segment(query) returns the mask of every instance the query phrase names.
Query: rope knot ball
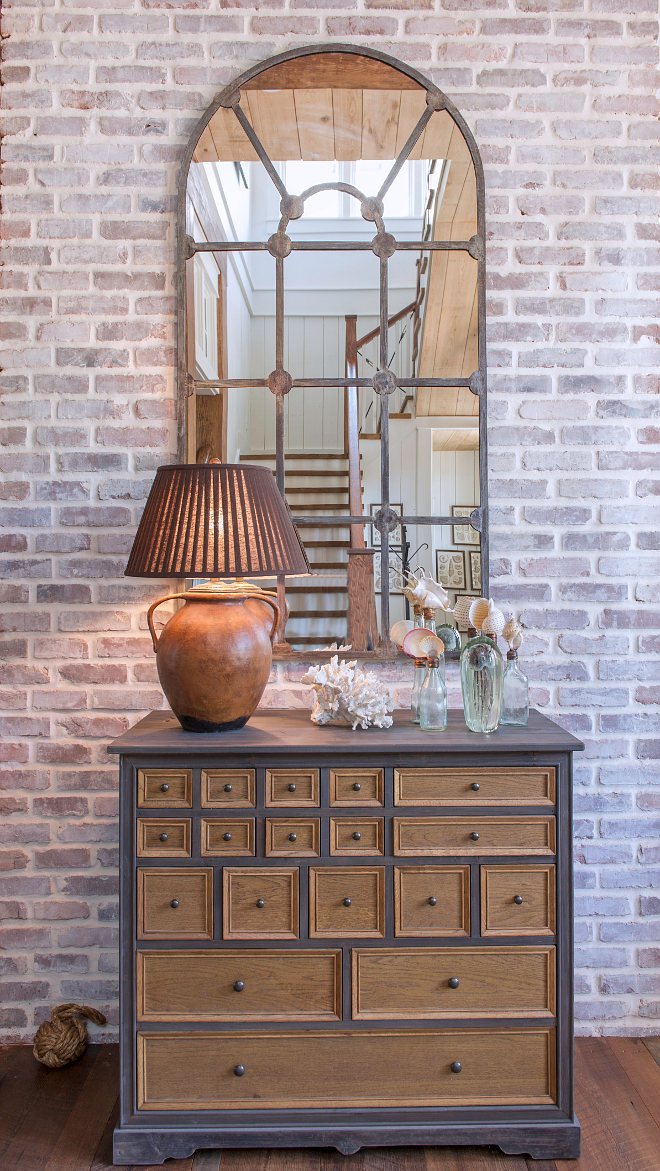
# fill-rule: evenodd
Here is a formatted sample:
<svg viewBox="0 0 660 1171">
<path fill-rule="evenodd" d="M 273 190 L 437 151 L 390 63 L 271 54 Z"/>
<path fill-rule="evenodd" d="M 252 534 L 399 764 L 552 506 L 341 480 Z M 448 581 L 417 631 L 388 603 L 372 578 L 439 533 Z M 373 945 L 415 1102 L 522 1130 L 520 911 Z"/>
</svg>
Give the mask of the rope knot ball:
<svg viewBox="0 0 660 1171">
<path fill-rule="evenodd" d="M 51 1012 L 51 1021 L 42 1023 L 34 1038 L 33 1052 L 38 1061 L 51 1068 L 58 1068 L 78 1059 L 84 1052 L 88 1039 L 86 1023 L 81 1017 L 90 1019 L 97 1025 L 106 1024 L 106 1018 L 94 1008 L 70 1003 L 55 1007 Z"/>
</svg>

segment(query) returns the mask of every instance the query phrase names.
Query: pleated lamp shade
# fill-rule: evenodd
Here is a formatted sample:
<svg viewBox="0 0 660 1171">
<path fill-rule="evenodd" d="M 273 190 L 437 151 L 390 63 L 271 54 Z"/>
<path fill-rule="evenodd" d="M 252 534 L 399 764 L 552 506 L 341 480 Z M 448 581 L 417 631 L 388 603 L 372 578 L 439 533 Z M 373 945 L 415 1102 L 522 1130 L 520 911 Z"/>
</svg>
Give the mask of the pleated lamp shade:
<svg viewBox="0 0 660 1171">
<path fill-rule="evenodd" d="M 188 464 L 163 466 L 158 469 L 138 528 L 125 573 L 126 576 L 157 578 L 193 577 L 270 577 L 278 574 L 301 575 L 311 573 L 304 548 L 270 470 L 261 466 L 237 464 Z"/>
</svg>

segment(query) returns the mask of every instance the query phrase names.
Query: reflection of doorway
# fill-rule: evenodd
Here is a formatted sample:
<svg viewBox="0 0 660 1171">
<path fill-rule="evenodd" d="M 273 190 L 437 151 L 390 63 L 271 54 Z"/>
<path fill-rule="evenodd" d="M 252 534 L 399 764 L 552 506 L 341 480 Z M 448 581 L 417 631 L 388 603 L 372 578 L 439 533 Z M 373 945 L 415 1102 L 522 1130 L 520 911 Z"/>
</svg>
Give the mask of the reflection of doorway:
<svg viewBox="0 0 660 1171">
<path fill-rule="evenodd" d="M 194 337 L 195 345 L 194 362 L 196 379 L 213 380 L 227 377 L 227 320 L 226 297 L 226 257 L 207 253 L 194 257 L 194 308 L 195 322 Z M 225 462 L 227 458 L 227 415 L 224 390 L 210 389 L 206 391 L 198 389 L 194 396 L 194 426 L 191 430 L 194 437 L 194 455 L 191 449 L 189 459 L 204 463 L 211 458 L 217 458 Z"/>
</svg>

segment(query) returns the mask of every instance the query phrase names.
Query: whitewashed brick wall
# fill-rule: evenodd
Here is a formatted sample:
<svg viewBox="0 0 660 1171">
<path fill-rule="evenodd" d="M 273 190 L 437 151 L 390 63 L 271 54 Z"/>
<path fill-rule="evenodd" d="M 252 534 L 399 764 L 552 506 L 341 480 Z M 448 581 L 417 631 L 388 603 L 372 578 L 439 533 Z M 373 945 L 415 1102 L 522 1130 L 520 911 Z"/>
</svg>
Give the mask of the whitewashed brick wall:
<svg viewBox="0 0 660 1171">
<path fill-rule="evenodd" d="M 520 610 L 528 632 L 525 650 L 537 704 L 588 743 L 577 767 L 577 1021 L 582 1032 L 626 1035 L 659 1032 L 660 1013 L 660 768 L 660 538 L 658 534 L 660 274 L 657 0 L 493 0 L 24 0 L 6 0 L 3 25 L 3 177 L 2 364 L 0 409 L 2 658 L 0 664 L 2 832 L 0 957 L 5 1038 L 26 1041 L 54 1003 L 72 999 L 97 1005 L 117 1024 L 116 770 L 105 754 L 105 743 L 162 700 L 145 623 L 145 605 L 161 588 L 123 580 L 123 565 L 154 468 L 173 452 L 173 234 L 176 164 L 197 115 L 228 80 L 257 60 L 299 44 L 341 39 L 386 50 L 425 70 L 455 101 L 474 129 L 487 169 L 490 250 L 491 482 L 495 598 Z M 265 700 L 270 703 L 304 703 L 296 669 L 278 669 Z M 406 703 L 405 677 L 393 670 L 392 687 Z"/>
</svg>

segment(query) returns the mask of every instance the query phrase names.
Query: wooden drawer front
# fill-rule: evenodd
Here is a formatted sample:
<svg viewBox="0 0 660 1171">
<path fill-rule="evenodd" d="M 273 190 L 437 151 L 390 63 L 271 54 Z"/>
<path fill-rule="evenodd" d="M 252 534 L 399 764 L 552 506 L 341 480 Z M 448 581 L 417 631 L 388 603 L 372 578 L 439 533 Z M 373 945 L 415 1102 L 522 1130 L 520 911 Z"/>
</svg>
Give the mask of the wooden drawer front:
<svg viewBox="0 0 660 1171">
<path fill-rule="evenodd" d="M 384 774 L 382 768 L 368 769 L 329 769 L 329 805 L 346 806 L 358 805 L 363 806 L 382 806 L 384 801 Z"/>
<path fill-rule="evenodd" d="M 550 947 L 497 947 L 465 948 L 446 948 L 352 949 L 352 1019 L 414 1019 L 495 1017 L 544 1018 L 553 1017 L 555 1012 L 555 950 Z"/>
<path fill-rule="evenodd" d="M 551 817 L 473 817 L 457 818 L 411 817 L 393 819 L 395 855 L 537 855 L 551 855 L 555 853 L 555 819 Z"/>
<path fill-rule="evenodd" d="M 394 868 L 395 910 L 395 935 L 412 937 L 435 936 L 465 936 L 470 934 L 470 871 L 468 866 L 441 867 L 425 866 L 416 867 Z"/>
<path fill-rule="evenodd" d="M 543 866 L 532 865 L 527 867 L 505 866 L 481 866 L 481 931 L 484 936 L 555 935 L 555 867 L 551 865 Z"/>
<path fill-rule="evenodd" d="M 265 850 L 266 856 L 313 856 L 318 857 L 320 853 L 320 819 L 304 818 L 266 819 L 266 839 Z"/>
<path fill-rule="evenodd" d="M 232 868 L 224 867 L 223 872 L 223 939 L 297 939 L 299 934 L 298 919 L 298 868 Z"/>
<path fill-rule="evenodd" d="M 356 867 L 311 867 L 309 871 L 309 937 L 346 938 L 385 937 L 384 894 L 384 867 Z"/>
<path fill-rule="evenodd" d="M 202 818 L 201 823 L 201 856 L 254 856 L 255 850 L 255 818 L 240 818 L 208 819 Z"/>
<path fill-rule="evenodd" d="M 384 855 L 384 818 L 362 817 L 330 818 L 330 855 Z"/>
<path fill-rule="evenodd" d="M 152 819 L 137 819 L 137 857 L 189 857 L 191 853 L 191 819 Z"/>
<path fill-rule="evenodd" d="M 192 806 L 192 769 L 139 769 L 137 775 L 138 791 L 137 804 L 141 807 L 155 807 L 168 808 Z"/>
<path fill-rule="evenodd" d="M 540 805 L 554 805 L 556 788 L 555 768 L 482 768 L 394 769 L 394 804 L 402 806 L 453 806 L 470 804 L 499 806 Z"/>
<path fill-rule="evenodd" d="M 265 802 L 267 806 L 280 806 L 299 807 L 312 806 L 317 807 L 319 803 L 319 770 L 311 769 L 278 769 L 274 770 L 266 770 L 266 797 Z"/>
<path fill-rule="evenodd" d="M 212 914 L 212 869 L 168 868 L 139 868 L 137 872 L 137 938 L 142 939 L 213 939 Z"/>
<path fill-rule="evenodd" d="M 238 807 L 255 807 L 255 769 L 228 770 L 215 769 L 201 771 L 201 807 L 233 806 Z"/>
<path fill-rule="evenodd" d="M 310 1030 L 291 1032 L 158 1033 L 138 1034 L 138 1108 L 145 1110 L 185 1110 L 346 1107 L 371 1107 L 522 1104 L 547 1106 L 555 1101 L 554 1029 L 534 1027 L 480 1030 L 370 1031 L 350 1032 Z M 461 1073 L 450 1072 L 454 1062 L 461 1063 Z"/>
<path fill-rule="evenodd" d="M 137 1020 L 150 1021 L 333 1020 L 341 1019 L 341 951 L 313 950 L 305 952 L 267 950 L 222 950 L 192 951 L 137 952 Z"/>
</svg>

